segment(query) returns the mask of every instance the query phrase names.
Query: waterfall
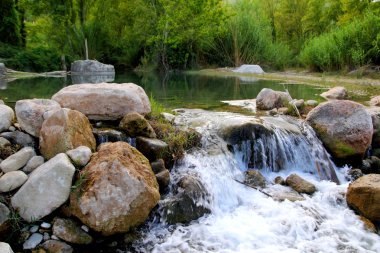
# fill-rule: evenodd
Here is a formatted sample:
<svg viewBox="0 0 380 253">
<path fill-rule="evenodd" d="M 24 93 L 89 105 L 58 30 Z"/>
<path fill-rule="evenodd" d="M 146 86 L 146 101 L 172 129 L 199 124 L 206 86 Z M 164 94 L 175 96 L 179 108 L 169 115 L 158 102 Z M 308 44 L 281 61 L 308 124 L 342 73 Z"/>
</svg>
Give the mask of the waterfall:
<svg viewBox="0 0 380 253">
<path fill-rule="evenodd" d="M 255 138 L 242 139 L 232 144 L 231 138 L 226 141 L 222 137 L 220 129 L 224 123 L 236 122 L 243 118 L 245 123 L 254 121 L 249 117 L 225 113 L 211 113 L 199 110 L 186 110 L 176 117 L 176 125 L 194 128 L 203 135 L 203 147 L 188 154 L 171 171 L 173 186 L 182 175 L 198 175 L 207 191 L 209 200 L 198 204 L 207 205 L 212 212 L 188 224 L 167 225 L 164 219 L 154 219 L 143 229 L 144 237 L 132 246 L 138 252 L 221 252 L 225 253 L 240 252 L 270 252 L 308 253 L 327 252 L 380 252 L 380 236 L 365 230 L 361 220 L 346 206 L 345 195 L 347 187 L 341 169 L 337 169 L 337 176 L 342 181 L 341 185 L 325 180 L 320 180 L 320 174 L 315 171 L 314 162 L 320 163 L 321 168 L 328 156 L 310 128 L 297 122 L 287 122 L 293 126 L 273 124 L 273 119 L 253 120 L 260 123 L 273 134 L 261 137 L 256 134 Z M 279 175 L 286 176 L 295 171 L 301 176 L 316 185 L 318 191 L 311 196 L 305 195 L 303 201 L 277 201 L 253 189 L 236 182 L 235 179 L 242 180 L 244 176 L 244 170 L 250 167 L 260 167 L 269 182 Z M 278 156 L 285 158 L 281 166 L 275 161 Z M 275 188 L 276 184 L 268 187 Z"/>
</svg>

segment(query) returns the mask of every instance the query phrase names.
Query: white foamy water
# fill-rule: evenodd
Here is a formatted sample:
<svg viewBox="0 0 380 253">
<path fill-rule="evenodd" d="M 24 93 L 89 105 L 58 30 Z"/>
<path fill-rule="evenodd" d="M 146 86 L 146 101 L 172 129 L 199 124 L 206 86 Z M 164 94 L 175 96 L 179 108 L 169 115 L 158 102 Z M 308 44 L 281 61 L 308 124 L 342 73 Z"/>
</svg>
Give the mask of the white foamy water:
<svg viewBox="0 0 380 253">
<path fill-rule="evenodd" d="M 343 182 L 340 186 L 328 181 L 319 181 L 318 173 L 310 174 L 308 170 L 304 171 L 297 169 L 296 173 L 315 184 L 318 190 L 313 196 L 304 195 L 305 200 L 293 202 L 288 201 L 278 202 L 258 191 L 236 182 L 235 179 L 242 181 L 245 168 L 241 153 L 233 154 L 227 150 L 226 145 L 222 140 L 212 134 L 212 130 L 215 126 L 215 121 L 211 120 L 198 125 L 197 130 L 204 133 L 204 149 L 186 155 L 182 163 L 176 166 L 172 172 L 174 180 L 182 175 L 191 174 L 197 174 L 202 181 L 210 196 L 209 202 L 203 203 L 209 206 L 212 212 L 187 225 L 180 225 L 170 226 L 166 225 L 164 220 L 157 222 L 152 222 L 143 240 L 134 246 L 141 252 L 239 252 L 260 252 L 264 253 L 279 252 L 300 252 L 304 253 L 335 252 L 380 252 L 380 237 L 376 234 L 366 231 L 362 223 L 354 213 L 346 206 L 345 195 L 348 183 L 344 181 L 343 171 L 338 171 L 339 179 Z M 267 170 L 263 173 L 269 182 L 279 175 L 284 177 L 295 172 L 290 168 L 276 172 Z M 303 154 L 294 146 L 293 159 L 297 159 L 297 154 Z M 311 159 L 315 156 L 310 154 Z"/>
</svg>

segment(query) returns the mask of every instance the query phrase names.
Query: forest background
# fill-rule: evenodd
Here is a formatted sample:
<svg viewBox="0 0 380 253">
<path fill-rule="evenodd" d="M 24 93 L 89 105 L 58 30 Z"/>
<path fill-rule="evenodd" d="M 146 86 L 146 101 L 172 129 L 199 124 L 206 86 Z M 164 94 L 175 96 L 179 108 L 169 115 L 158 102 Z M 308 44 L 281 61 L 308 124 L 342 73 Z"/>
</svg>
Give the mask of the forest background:
<svg viewBox="0 0 380 253">
<path fill-rule="evenodd" d="M 362 0 L 237 0 L 233 1 L 213 0 L 0 0 L 0 62 L 4 62 L 8 67 L 19 70 L 40 72 L 64 69 L 71 62 L 85 57 L 85 38 L 88 42 L 89 58 L 114 65 L 119 69 L 161 70 L 165 71 L 217 67 L 232 67 L 244 64 L 259 64 L 267 70 L 280 70 L 291 67 L 304 67 L 314 71 L 334 71 L 345 72 L 367 65 L 380 65 L 380 1 Z"/>
</svg>

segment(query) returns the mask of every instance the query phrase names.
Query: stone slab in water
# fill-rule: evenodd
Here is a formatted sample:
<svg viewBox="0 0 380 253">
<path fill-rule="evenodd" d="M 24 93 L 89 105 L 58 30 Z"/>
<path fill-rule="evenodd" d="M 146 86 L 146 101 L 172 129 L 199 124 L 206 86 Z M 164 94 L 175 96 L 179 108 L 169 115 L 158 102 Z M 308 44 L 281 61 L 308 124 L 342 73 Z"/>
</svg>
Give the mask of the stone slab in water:
<svg viewBox="0 0 380 253">
<path fill-rule="evenodd" d="M 79 73 L 81 75 L 88 73 L 87 74 L 103 74 L 115 73 L 114 66 L 112 65 L 104 64 L 99 62 L 95 60 L 80 60 L 73 62 L 71 65 L 71 73 L 75 75 L 75 74 Z"/>
<path fill-rule="evenodd" d="M 245 64 L 233 70 L 233 72 L 240 73 L 249 73 L 260 74 L 265 73 L 262 68 L 258 65 L 249 65 Z"/>
</svg>

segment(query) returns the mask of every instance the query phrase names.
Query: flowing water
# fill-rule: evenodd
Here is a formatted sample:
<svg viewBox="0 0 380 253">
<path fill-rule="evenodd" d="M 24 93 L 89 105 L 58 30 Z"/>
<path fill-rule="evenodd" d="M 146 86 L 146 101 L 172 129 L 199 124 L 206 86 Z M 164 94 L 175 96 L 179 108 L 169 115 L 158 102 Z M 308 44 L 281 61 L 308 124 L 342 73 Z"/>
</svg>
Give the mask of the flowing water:
<svg viewBox="0 0 380 253">
<path fill-rule="evenodd" d="M 171 171 L 173 184 L 183 175 L 192 174 L 200 178 L 209 193 L 209 199 L 198 204 L 207 205 L 212 212 L 186 225 L 167 225 L 163 218 L 151 222 L 143 239 L 134 245 L 137 252 L 261 252 L 265 253 L 278 252 L 380 252 L 380 236 L 365 230 L 361 220 L 346 206 L 345 197 L 347 183 L 344 178 L 345 168 L 335 168 L 328 155 L 310 128 L 298 122 L 290 122 L 286 119 L 278 118 L 255 118 L 229 113 L 212 113 L 200 110 L 182 110 L 175 120 L 178 125 L 194 128 L 203 134 L 203 148 L 188 153 L 181 163 Z M 292 202 L 287 200 L 280 202 L 273 199 L 256 190 L 239 183 L 235 180 L 243 181 L 244 172 L 248 167 L 247 157 L 251 155 L 256 156 L 270 156 L 279 151 L 287 161 L 280 170 L 270 158 L 261 171 L 270 183 L 278 174 L 284 177 L 295 172 L 316 185 L 318 191 L 311 196 L 304 195 L 305 200 Z M 273 135 L 268 136 L 256 134 L 257 143 L 245 148 L 244 135 L 242 144 L 234 144 L 232 150 L 221 137 L 221 129 L 230 122 L 241 122 L 246 122 L 260 122 L 263 126 L 274 129 Z M 320 175 L 314 161 L 332 166 L 342 184 L 337 184 L 327 180 L 320 180 Z M 278 189 L 279 185 L 270 185 L 271 190 Z M 253 163 L 253 167 L 259 166 Z"/>
</svg>

